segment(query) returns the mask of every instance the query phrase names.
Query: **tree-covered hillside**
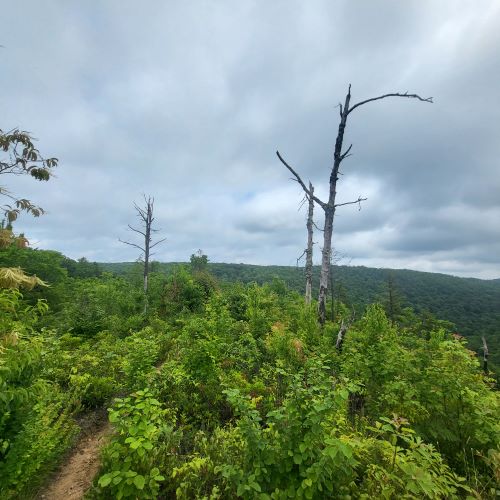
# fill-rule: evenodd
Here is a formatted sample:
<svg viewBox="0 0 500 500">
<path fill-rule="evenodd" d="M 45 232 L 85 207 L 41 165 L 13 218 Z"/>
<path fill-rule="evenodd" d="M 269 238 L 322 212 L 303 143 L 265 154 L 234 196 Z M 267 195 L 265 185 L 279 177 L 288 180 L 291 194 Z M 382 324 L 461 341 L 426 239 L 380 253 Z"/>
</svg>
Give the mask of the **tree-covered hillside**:
<svg viewBox="0 0 500 500">
<path fill-rule="evenodd" d="M 463 278 L 442 274 L 403 270 L 379 269 L 360 266 L 334 266 L 334 297 L 351 307 L 355 307 L 359 313 L 369 304 L 375 302 L 385 303 L 388 299 L 388 290 L 391 280 L 398 302 L 398 308 L 411 307 L 418 313 L 429 312 L 438 318 L 454 323 L 458 333 L 468 338 L 473 349 L 481 353 L 481 337 L 485 335 L 489 348 L 491 361 L 496 365 L 500 366 L 500 280 L 483 280 L 471 278 Z M 305 284 L 303 269 L 289 266 L 263 266 L 243 264 L 209 263 L 207 269 L 222 282 L 234 282 L 266 284 L 275 279 L 283 280 L 290 289 L 303 293 Z M 135 263 L 101 263 L 100 267 L 118 275 L 128 275 L 139 272 Z M 181 263 L 154 263 L 155 270 L 168 273 Z M 317 290 L 319 279 L 319 267 L 315 267 L 313 277 L 313 289 Z"/>
</svg>

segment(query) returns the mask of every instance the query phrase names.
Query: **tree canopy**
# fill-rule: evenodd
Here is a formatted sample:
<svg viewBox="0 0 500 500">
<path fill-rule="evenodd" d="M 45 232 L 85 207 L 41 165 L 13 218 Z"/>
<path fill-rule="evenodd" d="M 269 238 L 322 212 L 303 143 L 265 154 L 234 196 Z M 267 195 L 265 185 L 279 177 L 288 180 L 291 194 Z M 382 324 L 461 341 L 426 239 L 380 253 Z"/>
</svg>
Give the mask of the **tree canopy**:
<svg viewBox="0 0 500 500">
<path fill-rule="evenodd" d="M 13 129 L 9 131 L 4 131 L 0 128 L 0 175 L 27 175 L 39 181 L 48 181 L 53 174 L 53 170 L 58 164 L 58 158 L 45 158 L 34 145 L 35 140 L 28 132 L 17 129 Z M 43 208 L 34 204 L 28 199 L 19 197 L 11 192 L 4 186 L 0 184 L 0 195 L 8 200 L 0 209 L 9 224 L 16 220 L 21 212 L 26 212 L 36 217 L 41 216 L 44 212 Z"/>
</svg>

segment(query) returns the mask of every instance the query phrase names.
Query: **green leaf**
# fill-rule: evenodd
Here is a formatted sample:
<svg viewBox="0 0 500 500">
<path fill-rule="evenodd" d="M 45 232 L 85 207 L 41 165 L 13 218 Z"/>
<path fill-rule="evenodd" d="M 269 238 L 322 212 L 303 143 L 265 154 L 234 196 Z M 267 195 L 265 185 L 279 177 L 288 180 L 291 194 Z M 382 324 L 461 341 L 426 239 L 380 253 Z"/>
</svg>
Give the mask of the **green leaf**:
<svg viewBox="0 0 500 500">
<path fill-rule="evenodd" d="M 249 486 L 256 491 L 260 493 L 261 492 L 261 488 L 259 484 L 255 482 L 251 482 L 250 484 L 249 482 Z"/>
<path fill-rule="evenodd" d="M 143 489 L 145 484 L 145 480 L 144 476 L 140 475 L 136 475 L 138 476 L 135 476 L 133 481 L 136 487 L 140 490 L 142 490 Z"/>
<path fill-rule="evenodd" d="M 98 482 L 99 486 L 104 487 L 108 486 L 111 482 L 112 478 L 110 475 L 111 474 L 106 474 L 102 476 L 101 477 Z"/>
<path fill-rule="evenodd" d="M 132 449 L 136 449 L 140 447 L 141 445 L 141 441 L 133 439 L 134 438 L 129 438 L 127 439 L 131 439 L 130 444 L 130 448 Z"/>
</svg>

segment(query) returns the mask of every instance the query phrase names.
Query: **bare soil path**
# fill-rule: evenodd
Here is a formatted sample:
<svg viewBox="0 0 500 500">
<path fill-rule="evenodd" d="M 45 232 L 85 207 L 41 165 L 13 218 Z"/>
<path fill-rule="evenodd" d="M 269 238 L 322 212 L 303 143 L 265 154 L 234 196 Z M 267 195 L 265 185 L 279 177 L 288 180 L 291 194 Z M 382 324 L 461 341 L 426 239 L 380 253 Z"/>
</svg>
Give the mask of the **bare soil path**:
<svg viewBox="0 0 500 500">
<path fill-rule="evenodd" d="M 107 420 L 103 420 L 94 424 L 84 431 L 82 436 L 63 465 L 62 465 L 46 488 L 36 496 L 37 499 L 50 500 L 81 500 L 91 485 L 100 467 L 100 450 L 107 440 L 112 430 L 111 426 Z"/>
</svg>

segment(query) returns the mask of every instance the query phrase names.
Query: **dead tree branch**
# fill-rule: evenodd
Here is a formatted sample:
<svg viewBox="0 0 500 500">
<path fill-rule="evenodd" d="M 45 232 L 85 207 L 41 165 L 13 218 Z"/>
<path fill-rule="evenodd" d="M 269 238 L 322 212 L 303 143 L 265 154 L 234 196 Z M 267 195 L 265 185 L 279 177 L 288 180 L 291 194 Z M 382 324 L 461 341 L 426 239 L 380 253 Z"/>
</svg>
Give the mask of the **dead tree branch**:
<svg viewBox="0 0 500 500">
<path fill-rule="evenodd" d="M 285 167 L 290 171 L 295 178 L 294 180 L 300 184 L 306 195 L 310 197 L 319 205 L 323 208 L 327 205 L 312 193 L 310 191 L 300 177 L 296 171 L 286 162 L 278 151 L 276 151 L 276 154 Z"/>
<path fill-rule="evenodd" d="M 352 148 L 353 145 L 351 144 L 346 151 L 342 154 L 341 155 L 341 160 L 345 159 L 346 157 L 351 156 L 350 152 Z"/>
<path fill-rule="evenodd" d="M 146 236 L 144 232 L 140 231 L 140 230 L 133 227 L 129 224 L 128 223 L 128 228 L 133 231 L 142 235 L 145 237 Z"/>
<path fill-rule="evenodd" d="M 354 204 L 359 204 L 359 210 L 361 210 L 361 202 L 367 200 L 367 198 L 361 198 L 361 196 L 356 200 L 352 201 L 338 204 L 335 204 L 335 208 L 342 206 Z"/>
<path fill-rule="evenodd" d="M 420 100 L 418 101 L 433 103 L 433 97 L 423 98 L 417 94 L 410 94 L 407 92 L 403 93 L 390 93 L 386 94 L 376 97 L 364 100 L 354 105 L 347 111 L 347 115 L 348 115 L 357 108 L 367 103 L 387 98 L 392 97 L 399 97 L 414 98 Z M 350 90 L 350 84 L 349 86 L 349 92 Z"/>
<path fill-rule="evenodd" d="M 299 263 L 303 256 L 307 253 L 307 249 L 305 249 L 300 256 L 296 259 L 297 265 L 298 268 L 299 264 Z"/>
<path fill-rule="evenodd" d="M 143 252 L 145 252 L 145 249 L 142 247 L 136 244 L 131 242 L 125 241 L 119 238 L 119 241 L 123 243 L 134 247 L 137 248 Z"/>
<path fill-rule="evenodd" d="M 313 224 L 316 229 L 320 231 L 324 231 L 324 229 L 319 228 L 313 220 Z"/>
</svg>

